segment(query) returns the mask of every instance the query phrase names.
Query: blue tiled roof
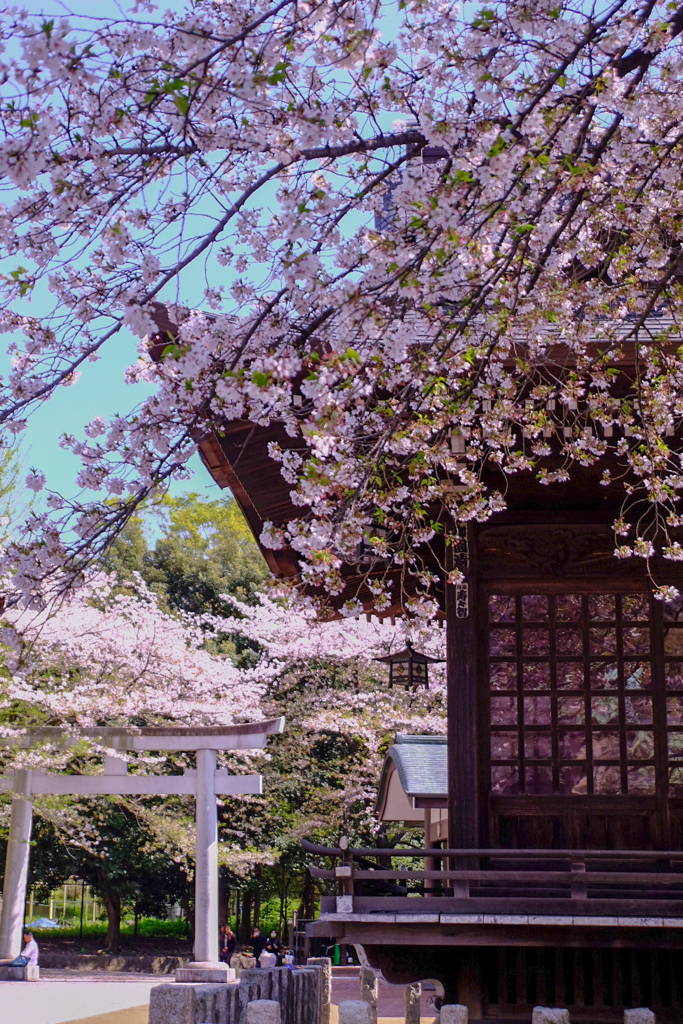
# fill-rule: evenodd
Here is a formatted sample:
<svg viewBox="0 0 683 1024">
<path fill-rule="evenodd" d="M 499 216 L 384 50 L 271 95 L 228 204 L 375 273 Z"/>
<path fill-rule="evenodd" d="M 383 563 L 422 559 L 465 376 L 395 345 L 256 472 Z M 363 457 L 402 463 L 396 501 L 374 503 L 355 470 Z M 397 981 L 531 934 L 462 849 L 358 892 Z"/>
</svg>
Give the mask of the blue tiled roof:
<svg viewBox="0 0 683 1024">
<path fill-rule="evenodd" d="M 392 759 L 398 772 L 402 788 L 408 797 L 446 797 L 448 792 L 447 771 L 447 740 L 445 736 L 397 735 L 395 744 L 389 748 L 388 757 Z"/>
</svg>

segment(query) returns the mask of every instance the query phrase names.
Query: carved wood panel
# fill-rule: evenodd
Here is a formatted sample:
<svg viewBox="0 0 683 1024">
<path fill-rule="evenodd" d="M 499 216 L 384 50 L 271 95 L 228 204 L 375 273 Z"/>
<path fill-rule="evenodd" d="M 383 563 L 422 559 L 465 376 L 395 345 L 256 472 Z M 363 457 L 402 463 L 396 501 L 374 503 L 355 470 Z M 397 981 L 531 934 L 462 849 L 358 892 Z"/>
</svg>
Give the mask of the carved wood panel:
<svg viewBox="0 0 683 1024">
<path fill-rule="evenodd" d="M 552 579 L 558 577 L 596 575 L 630 577 L 643 575 L 643 562 L 636 559 L 618 559 L 614 557 L 615 543 L 613 533 L 605 524 L 576 525 L 512 525 L 485 527 L 479 532 L 477 540 L 477 559 L 479 575 L 486 578 L 534 577 Z"/>
</svg>

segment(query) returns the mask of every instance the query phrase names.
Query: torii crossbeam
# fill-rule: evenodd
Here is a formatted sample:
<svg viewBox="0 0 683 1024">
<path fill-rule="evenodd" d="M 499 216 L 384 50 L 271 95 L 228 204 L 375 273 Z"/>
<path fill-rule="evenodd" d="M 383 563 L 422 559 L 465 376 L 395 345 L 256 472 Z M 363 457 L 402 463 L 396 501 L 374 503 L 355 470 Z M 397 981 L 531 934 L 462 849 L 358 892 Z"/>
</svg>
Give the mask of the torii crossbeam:
<svg viewBox="0 0 683 1024">
<path fill-rule="evenodd" d="M 92 739 L 109 751 L 105 756 L 104 774 L 83 776 L 58 774 L 18 768 L 0 779 L 0 791 L 13 792 L 10 828 L 4 879 L 2 911 L 0 922 L 0 958 L 13 958 L 20 950 L 25 906 L 32 820 L 32 797 L 45 794 L 80 795 L 195 795 L 196 803 L 195 927 L 195 963 L 190 967 L 210 980 L 227 980 L 230 975 L 227 967 L 218 963 L 218 886 L 217 795 L 258 794 L 262 792 L 262 776 L 237 776 L 216 770 L 216 751 L 263 748 L 269 736 L 284 731 L 283 717 L 273 720 L 218 727 L 164 727 L 133 730 L 113 728 L 89 728 L 69 730 L 44 727 L 1 742 L 5 745 L 28 747 L 43 741 L 70 747 L 81 738 Z M 126 762 L 115 755 L 117 751 L 195 751 L 197 768 L 177 776 L 128 775 Z"/>
</svg>

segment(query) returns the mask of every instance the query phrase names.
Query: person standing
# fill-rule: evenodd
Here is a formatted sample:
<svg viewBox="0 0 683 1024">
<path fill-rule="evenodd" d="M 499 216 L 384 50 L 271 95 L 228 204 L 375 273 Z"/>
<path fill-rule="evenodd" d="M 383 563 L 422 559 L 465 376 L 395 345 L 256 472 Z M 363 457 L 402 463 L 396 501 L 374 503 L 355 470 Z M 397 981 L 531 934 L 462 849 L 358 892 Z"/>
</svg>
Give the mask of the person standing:
<svg viewBox="0 0 683 1024">
<path fill-rule="evenodd" d="M 267 941 L 265 937 L 261 935 L 259 927 L 254 927 L 250 940 L 250 944 L 253 950 L 253 954 L 258 964 L 260 956 L 266 946 Z"/>
<path fill-rule="evenodd" d="M 220 960 L 229 966 L 236 947 L 236 937 L 231 928 L 230 924 L 221 927 L 220 950 Z"/>
</svg>

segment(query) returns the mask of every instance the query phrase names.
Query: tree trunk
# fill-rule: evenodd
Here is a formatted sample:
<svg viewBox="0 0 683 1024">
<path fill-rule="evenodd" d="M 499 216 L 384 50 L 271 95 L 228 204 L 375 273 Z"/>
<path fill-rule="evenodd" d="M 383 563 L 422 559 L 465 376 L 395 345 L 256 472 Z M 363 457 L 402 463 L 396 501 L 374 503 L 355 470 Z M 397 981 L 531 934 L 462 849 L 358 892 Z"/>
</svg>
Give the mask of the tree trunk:
<svg viewBox="0 0 683 1024">
<path fill-rule="evenodd" d="M 253 909 L 253 928 L 259 927 L 260 921 L 260 914 L 261 900 L 260 891 L 258 888 L 254 896 Z"/>
<path fill-rule="evenodd" d="M 119 894 L 112 891 L 107 887 L 107 880 L 103 871 L 98 871 L 98 887 L 107 915 L 107 930 L 105 942 L 105 949 L 114 952 L 118 951 L 120 943 L 121 903 Z"/>
<path fill-rule="evenodd" d="M 221 870 L 219 874 L 218 901 L 218 910 L 219 924 L 227 923 L 229 917 L 229 899 L 230 891 L 225 880 L 225 871 Z"/>
<path fill-rule="evenodd" d="M 252 928 L 251 923 L 251 916 L 252 896 L 251 892 L 247 890 L 243 895 L 239 937 L 241 942 L 247 943 L 251 935 Z"/>
<path fill-rule="evenodd" d="M 291 876 L 287 876 L 283 868 L 282 877 L 282 882 L 280 888 L 280 900 L 279 923 L 279 932 L 280 936 L 284 936 L 285 930 L 287 907 L 287 898 Z"/>
<path fill-rule="evenodd" d="M 307 920 L 312 920 L 315 915 L 315 884 L 314 880 L 308 871 L 306 871 L 301 895 L 300 916 Z"/>
</svg>

